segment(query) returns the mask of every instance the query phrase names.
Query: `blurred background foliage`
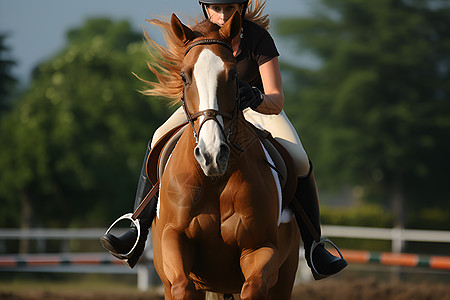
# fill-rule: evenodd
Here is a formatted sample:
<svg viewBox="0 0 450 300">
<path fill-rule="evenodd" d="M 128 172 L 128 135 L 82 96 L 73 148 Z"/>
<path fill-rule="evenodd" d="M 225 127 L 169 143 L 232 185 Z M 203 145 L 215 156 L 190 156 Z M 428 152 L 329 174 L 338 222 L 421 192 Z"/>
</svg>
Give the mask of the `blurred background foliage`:
<svg viewBox="0 0 450 300">
<path fill-rule="evenodd" d="M 146 145 L 158 125 L 162 123 L 169 114 L 168 107 L 164 101 L 150 101 L 138 92 L 144 85 L 132 75 L 132 71 L 147 79 L 154 78 L 145 65 L 148 55 L 141 33 L 133 32 L 127 21 L 113 22 L 107 19 L 90 19 L 80 28 L 67 32 L 67 46 L 48 60 L 34 69 L 32 82 L 14 101 L 10 111 L 2 115 L 0 159 L 0 195 L 2 202 L 0 217 L 2 227 L 28 226 L 104 226 L 125 212 L 132 210 L 132 201 Z"/>
<path fill-rule="evenodd" d="M 286 110 L 295 126 L 310 157 L 315 164 L 316 174 L 322 190 L 338 192 L 344 185 L 352 190 L 356 206 L 366 203 L 376 204 L 393 212 L 393 225 L 411 227 L 423 226 L 449 229 L 450 211 L 449 193 L 446 189 L 446 183 L 450 177 L 450 159 L 446 156 L 450 149 L 450 42 L 450 4 L 444 1 L 398 0 L 365 1 L 361 0 L 323 0 L 318 2 L 315 13 L 309 17 L 278 20 L 277 27 L 279 33 L 295 42 L 299 53 L 309 53 L 319 62 L 315 68 L 297 67 L 284 61 L 286 96 Z M 364 214 L 365 208 L 361 205 L 361 211 L 355 215 Z"/>
<path fill-rule="evenodd" d="M 273 28 L 278 34 L 295 43 L 298 54 L 308 54 L 318 63 L 313 67 L 290 63 L 281 57 L 286 101 L 285 110 L 298 131 L 306 150 L 313 161 L 322 199 L 322 223 L 328 224 L 384 227 L 403 226 L 411 228 L 450 229 L 450 203 L 446 184 L 450 176 L 450 139 L 450 8 L 446 2 L 415 0 L 381 0 L 374 2 L 358 0 L 317 0 L 314 14 L 304 17 L 276 20 Z M 81 27 L 69 31 L 65 48 L 36 67 L 30 84 L 23 90 L 14 89 L 16 80 L 10 75 L 9 69 L 15 62 L 5 59 L 7 36 L 0 36 L 0 199 L 0 227 L 106 227 L 118 216 L 131 211 L 134 194 L 145 148 L 155 129 L 166 120 L 172 110 L 163 100 L 143 96 L 137 91 L 144 87 L 132 72 L 148 80 L 155 79 L 145 64 L 149 58 L 141 33 L 132 31 L 129 22 L 96 18 L 87 20 Z"/>
</svg>

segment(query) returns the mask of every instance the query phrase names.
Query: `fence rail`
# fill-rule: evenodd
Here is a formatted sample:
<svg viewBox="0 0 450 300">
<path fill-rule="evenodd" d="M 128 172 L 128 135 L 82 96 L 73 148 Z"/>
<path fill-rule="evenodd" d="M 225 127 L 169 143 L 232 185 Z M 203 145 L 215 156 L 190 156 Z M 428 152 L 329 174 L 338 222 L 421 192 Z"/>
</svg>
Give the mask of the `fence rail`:
<svg viewBox="0 0 450 300">
<path fill-rule="evenodd" d="M 122 262 L 108 253 L 70 253 L 62 254 L 60 253 L 50 254 L 0 255 L 0 270 L 8 268 L 25 267 L 57 266 L 60 265 L 118 265 L 122 266 Z M 434 269 L 450 270 L 450 257 L 446 256 L 434 256 L 414 254 L 366 251 L 342 249 L 341 252 L 348 262 L 353 263 L 379 263 L 385 265 L 413 267 L 426 267 Z M 146 255 L 147 261 L 152 261 L 152 253 Z M 336 250 L 331 250 L 335 255 L 339 255 Z"/>
<path fill-rule="evenodd" d="M 429 256 L 401 253 L 402 247 L 405 241 L 425 242 L 450 243 L 450 231 L 412 230 L 413 229 L 356 227 L 342 226 L 326 226 L 322 226 L 323 235 L 329 237 L 360 239 L 388 240 L 392 241 L 392 253 L 348 250 L 342 250 L 344 257 L 351 263 L 377 263 L 385 265 L 415 267 L 419 266 L 433 269 L 450 270 L 450 257 L 436 256 Z M 117 266 L 116 270 L 121 273 L 120 261 L 105 253 L 98 252 L 96 253 L 69 253 L 47 254 L 22 254 L 0 255 L 0 271 L 15 271 L 41 267 L 39 270 L 52 270 L 41 268 L 49 265 L 55 267 L 60 266 L 74 268 L 81 265 L 108 265 L 112 267 Z M 35 228 L 33 229 L 0 229 L 0 243 L 7 240 L 36 240 L 40 241 L 51 240 L 67 241 L 72 240 L 96 240 L 104 234 L 105 230 L 100 228 L 76 229 L 57 229 Z M 142 291 L 148 288 L 151 275 L 154 271 L 150 266 L 138 266 L 138 286 Z M 151 265 L 152 257 L 151 247 L 147 247 L 149 251 L 144 255 Z M 126 229 L 120 229 L 115 233 L 120 234 L 124 233 Z M 87 271 L 93 268 L 86 268 Z"/>
<path fill-rule="evenodd" d="M 450 231 L 422 230 L 395 228 L 382 228 L 362 227 L 340 226 L 325 225 L 321 227 L 325 236 L 332 237 L 354 238 L 363 239 L 391 240 L 393 245 L 393 252 L 401 252 L 396 246 L 401 244 L 406 241 L 450 243 Z M 37 228 L 31 229 L 0 229 L 0 240 L 13 240 L 28 239 L 44 239 L 48 240 L 55 239 L 65 240 L 74 239 L 97 239 L 104 234 L 105 229 L 101 228 L 73 229 L 59 229 Z M 126 229 L 118 230 L 118 234 L 124 233 Z"/>
<path fill-rule="evenodd" d="M 2 228 L 0 231 L 0 240 L 40 239 L 45 239 L 49 240 L 56 239 L 62 240 L 75 239 L 97 239 L 105 233 L 105 229 L 97 228 L 75 229 L 63 229 L 43 228 L 21 229 L 8 229 Z M 120 234 L 125 233 L 125 229 L 119 229 L 116 231 Z"/>
<path fill-rule="evenodd" d="M 407 241 L 420 242 L 450 243 L 450 231 L 422 230 L 395 228 L 381 228 L 361 227 L 339 226 L 333 226 L 329 225 L 327 226 L 323 226 L 322 229 L 324 236 L 333 237 L 355 238 L 362 239 L 391 240 L 392 244 L 392 253 L 398 253 L 402 252 L 403 243 Z"/>
</svg>

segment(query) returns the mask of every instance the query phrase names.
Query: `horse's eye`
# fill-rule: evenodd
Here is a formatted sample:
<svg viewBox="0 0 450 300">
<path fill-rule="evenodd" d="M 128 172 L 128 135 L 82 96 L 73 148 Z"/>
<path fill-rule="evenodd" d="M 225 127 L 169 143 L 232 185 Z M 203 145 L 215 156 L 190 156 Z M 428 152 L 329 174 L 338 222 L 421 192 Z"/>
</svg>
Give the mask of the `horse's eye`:
<svg viewBox="0 0 450 300">
<path fill-rule="evenodd" d="M 187 80 L 184 72 L 183 71 L 180 75 L 182 79 L 183 83 L 184 84 L 188 84 L 188 81 Z"/>
</svg>

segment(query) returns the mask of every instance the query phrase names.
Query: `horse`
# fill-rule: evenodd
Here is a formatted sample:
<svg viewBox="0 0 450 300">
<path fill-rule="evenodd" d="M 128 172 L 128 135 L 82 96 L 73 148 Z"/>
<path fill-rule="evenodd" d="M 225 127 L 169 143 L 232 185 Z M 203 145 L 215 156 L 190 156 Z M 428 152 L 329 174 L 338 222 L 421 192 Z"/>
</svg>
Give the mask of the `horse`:
<svg viewBox="0 0 450 300">
<path fill-rule="evenodd" d="M 166 165 L 160 181 L 158 213 L 152 224 L 153 256 L 156 270 L 164 286 L 165 299 L 204 299 L 207 292 L 226 294 L 240 294 L 240 299 L 290 299 L 298 265 L 300 234 L 295 219 L 284 223 L 280 222 L 279 190 L 262 146 L 251 124 L 247 122 L 238 107 L 236 62 L 230 43 L 240 30 L 242 17 L 236 12 L 221 28 L 208 20 L 198 23 L 192 29 L 185 25 L 173 14 L 170 21 L 170 34 L 185 48 L 180 64 L 183 95 L 181 99 L 189 123 L 179 139 Z"/>
</svg>

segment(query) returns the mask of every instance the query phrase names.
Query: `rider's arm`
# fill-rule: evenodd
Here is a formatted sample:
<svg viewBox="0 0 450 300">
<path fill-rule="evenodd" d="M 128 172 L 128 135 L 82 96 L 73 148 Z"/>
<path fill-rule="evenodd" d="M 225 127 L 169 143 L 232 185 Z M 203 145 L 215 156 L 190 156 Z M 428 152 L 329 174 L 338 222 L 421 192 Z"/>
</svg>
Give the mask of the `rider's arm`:
<svg viewBox="0 0 450 300">
<path fill-rule="evenodd" d="M 283 108 L 284 102 L 284 96 L 282 88 L 282 81 L 278 58 L 277 56 L 269 61 L 259 66 L 259 69 L 262 80 L 265 93 L 263 101 L 255 110 L 263 114 L 279 114 Z"/>
</svg>

